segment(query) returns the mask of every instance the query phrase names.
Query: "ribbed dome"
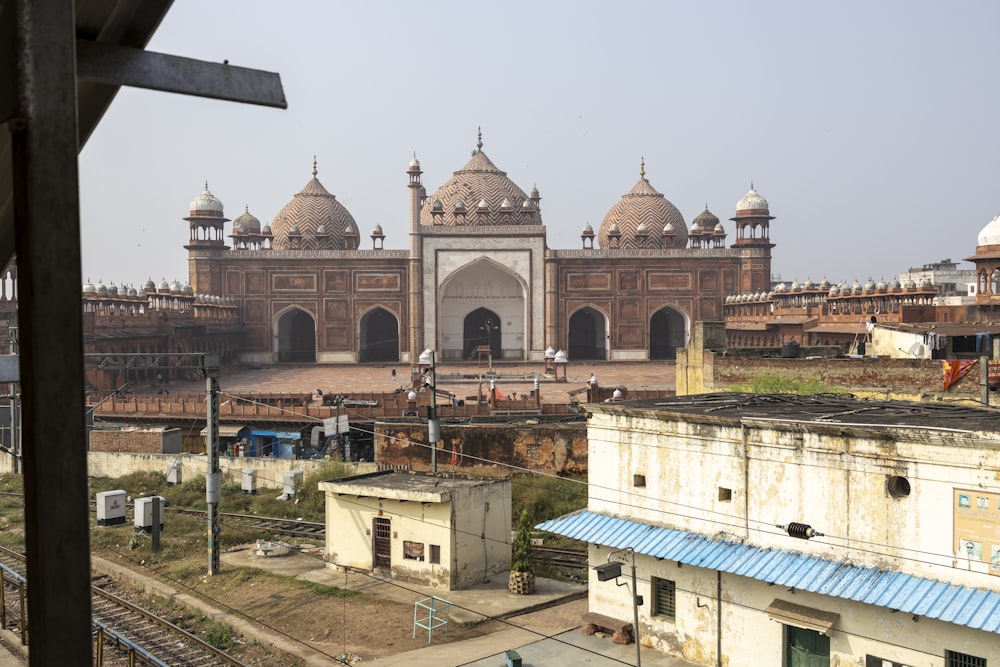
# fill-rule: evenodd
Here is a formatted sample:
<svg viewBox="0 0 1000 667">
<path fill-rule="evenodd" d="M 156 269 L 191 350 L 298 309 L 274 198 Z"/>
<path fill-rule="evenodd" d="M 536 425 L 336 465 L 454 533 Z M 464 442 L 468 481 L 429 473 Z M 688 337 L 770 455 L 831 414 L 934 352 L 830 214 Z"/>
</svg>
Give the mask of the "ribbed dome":
<svg viewBox="0 0 1000 667">
<path fill-rule="evenodd" d="M 249 213 L 248 208 L 246 208 L 245 212 L 238 217 L 233 222 L 233 232 L 245 234 L 260 234 L 261 224 L 258 218 Z"/>
<path fill-rule="evenodd" d="M 762 213 L 766 215 L 769 210 L 768 203 L 754 188 L 752 182 L 750 189 L 738 202 L 736 206 L 738 216 L 741 211 L 752 211 L 757 214 Z"/>
<path fill-rule="evenodd" d="M 490 225 L 542 225 L 541 215 L 532 199 L 491 161 L 481 149 L 481 143 L 465 166 L 458 171 L 432 195 L 427 199 L 434 204 L 422 208 L 419 222 L 423 225 L 479 226 Z"/>
<path fill-rule="evenodd" d="M 315 164 L 312 178 L 299 193 L 279 211 L 269 226 L 273 235 L 272 248 L 276 250 L 286 250 L 292 248 L 287 239 L 289 234 L 299 235 L 297 249 L 320 249 L 316 236 L 321 225 L 325 226 L 325 230 L 329 235 L 332 249 L 345 249 L 345 236 L 340 232 L 349 226 L 355 227 L 353 217 L 347 209 L 337 201 L 335 196 L 326 190 L 317 178 Z M 356 236 L 347 240 L 347 249 L 357 249 L 361 239 Z"/>
<path fill-rule="evenodd" d="M 192 216 L 200 214 L 203 215 L 207 214 L 220 216 L 223 215 L 223 203 L 210 192 L 206 181 L 204 191 L 196 197 L 190 204 L 189 209 Z"/>
<path fill-rule="evenodd" d="M 606 215 L 602 221 L 598 235 L 598 240 L 601 248 L 609 248 L 609 234 L 614 226 L 621 232 L 618 248 L 638 248 L 635 237 L 640 224 L 645 223 L 649 229 L 662 230 L 668 224 L 672 224 L 676 241 L 673 248 L 685 248 L 688 240 L 688 230 L 682 215 L 678 209 L 649 183 L 643 175 L 633 187 Z M 662 235 L 650 234 L 644 247 L 659 249 L 663 247 Z"/>
<path fill-rule="evenodd" d="M 1000 245 L 1000 214 L 998 214 L 981 230 L 978 236 L 978 246 Z"/>
</svg>

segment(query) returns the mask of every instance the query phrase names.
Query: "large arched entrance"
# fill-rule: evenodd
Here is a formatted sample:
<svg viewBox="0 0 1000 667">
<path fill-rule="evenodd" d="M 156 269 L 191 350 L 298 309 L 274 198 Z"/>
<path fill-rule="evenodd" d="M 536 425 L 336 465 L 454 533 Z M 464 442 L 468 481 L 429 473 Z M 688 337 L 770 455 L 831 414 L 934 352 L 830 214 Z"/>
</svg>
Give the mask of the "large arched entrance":
<svg viewBox="0 0 1000 667">
<path fill-rule="evenodd" d="M 685 320 L 682 314 L 670 307 L 664 307 L 654 313 L 650 319 L 649 334 L 649 359 L 654 360 L 671 360 L 676 359 L 676 352 L 677 348 L 686 346 L 686 333 Z"/>
<path fill-rule="evenodd" d="M 399 328 L 397 319 L 391 312 L 379 307 L 364 314 L 360 321 L 359 342 L 360 340 L 359 362 L 399 362 Z"/>
<path fill-rule="evenodd" d="M 529 339 L 526 301 L 527 285 L 516 273 L 492 260 L 482 257 L 470 262 L 449 275 L 441 284 L 438 317 L 438 341 L 441 351 L 440 360 L 469 359 L 479 345 L 489 345 L 494 359 L 526 359 L 526 343 Z"/>
<path fill-rule="evenodd" d="M 606 348 L 607 334 L 607 325 L 606 318 L 602 312 L 588 306 L 577 311 L 570 317 L 568 332 L 568 356 L 571 361 L 588 360 L 605 360 L 607 356 Z"/>
<path fill-rule="evenodd" d="M 495 358 L 501 358 L 502 354 L 501 339 L 501 324 L 500 319 L 496 313 L 486 308 L 478 308 L 465 317 L 463 327 L 463 359 L 470 360 L 480 346 L 489 346 L 491 355 Z"/>
<path fill-rule="evenodd" d="M 315 363 L 316 357 L 315 325 L 313 317 L 303 309 L 295 308 L 281 316 L 277 323 L 278 341 L 278 362 Z"/>
</svg>

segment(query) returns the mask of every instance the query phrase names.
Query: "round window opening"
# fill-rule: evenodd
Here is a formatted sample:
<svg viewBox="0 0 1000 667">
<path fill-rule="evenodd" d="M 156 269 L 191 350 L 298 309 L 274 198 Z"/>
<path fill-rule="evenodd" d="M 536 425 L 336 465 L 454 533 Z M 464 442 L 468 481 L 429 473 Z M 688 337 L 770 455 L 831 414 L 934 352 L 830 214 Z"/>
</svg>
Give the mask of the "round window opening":
<svg viewBox="0 0 1000 667">
<path fill-rule="evenodd" d="M 890 495 L 894 498 L 904 498 L 909 496 L 911 491 L 911 487 L 907 478 L 900 476 L 889 476 L 887 479 L 887 489 Z"/>
</svg>

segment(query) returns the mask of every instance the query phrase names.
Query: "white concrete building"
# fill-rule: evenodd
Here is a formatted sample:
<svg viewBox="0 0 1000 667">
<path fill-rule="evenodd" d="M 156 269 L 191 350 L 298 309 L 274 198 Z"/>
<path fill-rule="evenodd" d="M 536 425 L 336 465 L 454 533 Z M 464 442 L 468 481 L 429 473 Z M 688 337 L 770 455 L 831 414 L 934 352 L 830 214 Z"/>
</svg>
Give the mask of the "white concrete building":
<svg viewBox="0 0 1000 667">
<path fill-rule="evenodd" d="M 589 406 L 589 508 L 539 525 L 540 529 L 587 541 L 591 566 L 622 559 L 621 585 L 629 581 L 633 554 L 638 578 L 640 641 L 699 664 L 756 667 L 760 665 L 966 667 L 1000 663 L 1000 421 L 995 410 L 782 395 L 711 394 Z M 589 610 L 629 621 L 634 614 L 628 589 L 590 574 Z"/>
<path fill-rule="evenodd" d="M 509 479 L 441 476 L 386 471 L 319 483 L 326 496 L 326 560 L 327 564 L 371 572 L 379 576 L 448 590 L 466 587 L 509 569 L 511 550 L 511 485 Z"/>
</svg>

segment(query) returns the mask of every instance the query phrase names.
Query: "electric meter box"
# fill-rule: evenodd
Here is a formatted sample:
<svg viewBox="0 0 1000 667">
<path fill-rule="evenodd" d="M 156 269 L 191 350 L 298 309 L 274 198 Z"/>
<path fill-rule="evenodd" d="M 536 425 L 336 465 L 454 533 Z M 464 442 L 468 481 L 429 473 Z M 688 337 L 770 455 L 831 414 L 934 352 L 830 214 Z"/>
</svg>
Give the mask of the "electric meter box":
<svg viewBox="0 0 1000 667">
<path fill-rule="evenodd" d="M 242 481 L 241 488 L 245 494 L 254 495 L 257 493 L 257 469 L 242 469 Z"/>
<path fill-rule="evenodd" d="M 283 493 L 293 497 L 295 494 L 296 486 L 301 487 L 304 476 L 304 471 L 300 470 L 290 470 L 292 471 L 285 472 L 283 478 Z"/>
<path fill-rule="evenodd" d="M 135 529 L 151 532 L 154 524 L 153 509 L 153 497 L 136 498 L 134 510 L 134 525 Z M 159 501 L 159 515 L 157 518 L 161 531 L 163 528 L 163 516 L 165 503 L 165 499 L 161 496 L 155 496 Z"/>
<path fill-rule="evenodd" d="M 173 461 L 171 464 L 167 472 L 167 477 L 166 481 L 169 486 L 177 485 L 182 483 L 182 477 L 183 461 Z"/>
<path fill-rule="evenodd" d="M 101 492 L 96 494 L 97 514 L 97 525 L 102 526 L 110 526 L 124 524 L 126 521 L 126 491 L 122 490 L 114 490 L 112 491 Z"/>
</svg>

